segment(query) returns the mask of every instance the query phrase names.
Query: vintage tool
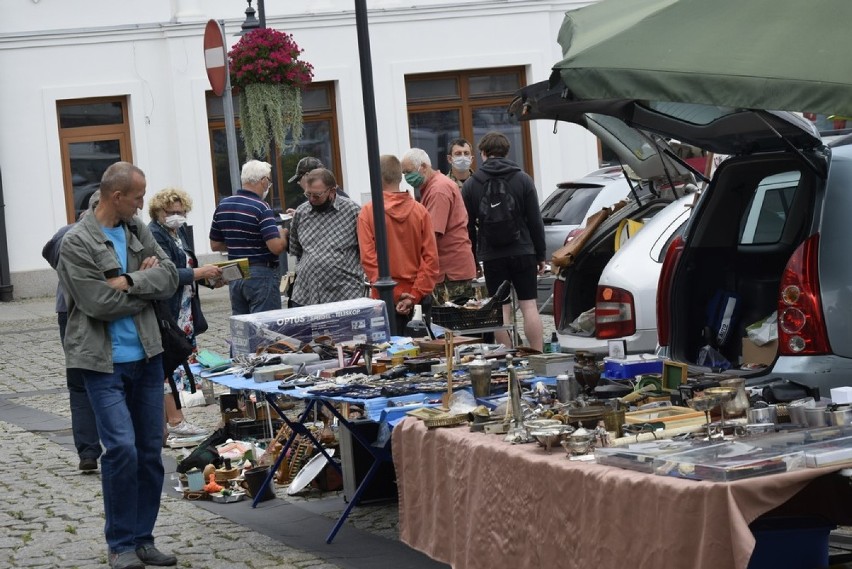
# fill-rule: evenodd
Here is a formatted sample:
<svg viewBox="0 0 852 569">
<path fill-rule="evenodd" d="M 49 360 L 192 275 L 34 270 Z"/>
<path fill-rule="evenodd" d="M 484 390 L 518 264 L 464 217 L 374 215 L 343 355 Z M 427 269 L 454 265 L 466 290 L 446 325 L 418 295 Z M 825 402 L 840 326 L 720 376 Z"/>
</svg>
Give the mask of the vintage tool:
<svg viewBox="0 0 852 569">
<path fill-rule="evenodd" d="M 533 440 L 525 428 L 523 414 L 521 404 L 521 386 L 516 367 L 513 364 L 513 360 L 512 356 L 506 356 L 507 370 L 509 377 L 509 384 L 510 404 L 507 408 L 507 413 L 511 408 L 512 420 L 512 426 L 504 440 L 511 443 L 527 443 Z"/>
</svg>

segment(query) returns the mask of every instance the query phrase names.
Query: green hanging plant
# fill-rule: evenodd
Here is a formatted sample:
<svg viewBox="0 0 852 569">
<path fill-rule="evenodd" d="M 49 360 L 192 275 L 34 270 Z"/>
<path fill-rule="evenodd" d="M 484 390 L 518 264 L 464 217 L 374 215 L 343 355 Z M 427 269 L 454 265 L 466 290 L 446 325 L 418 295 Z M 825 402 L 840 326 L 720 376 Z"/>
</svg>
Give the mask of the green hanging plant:
<svg viewBox="0 0 852 569">
<path fill-rule="evenodd" d="M 287 147 L 287 133 L 291 138 L 291 145 L 295 145 L 301 138 L 303 127 L 301 100 L 301 89 L 312 81 L 313 69 L 311 64 L 298 59 L 302 51 L 289 34 L 268 28 L 261 28 L 245 34 L 229 52 L 229 61 L 232 86 L 242 92 L 240 99 L 241 130 L 247 153 L 252 156 L 261 157 L 265 155 L 272 140 L 283 153 Z"/>
<path fill-rule="evenodd" d="M 247 153 L 252 156 L 263 157 L 268 150 L 270 141 L 274 141 L 282 153 L 287 147 L 287 134 L 290 134 L 291 145 L 295 146 L 301 138 L 303 127 L 301 92 L 299 88 L 289 85 L 278 85 L 258 83 L 248 85 L 244 88 L 240 101 L 241 131 Z"/>
</svg>

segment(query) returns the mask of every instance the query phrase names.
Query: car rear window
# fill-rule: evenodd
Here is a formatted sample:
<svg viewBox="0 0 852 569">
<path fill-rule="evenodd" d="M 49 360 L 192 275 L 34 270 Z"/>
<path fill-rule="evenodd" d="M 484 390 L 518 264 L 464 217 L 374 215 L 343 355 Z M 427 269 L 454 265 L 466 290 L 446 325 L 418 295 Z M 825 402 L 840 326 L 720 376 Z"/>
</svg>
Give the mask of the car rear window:
<svg viewBox="0 0 852 569">
<path fill-rule="evenodd" d="M 791 171 L 764 178 L 758 186 L 743 218 L 740 244 L 770 244 L 777 243 L 781 238 L 802 174 L 798 171 Z"/>
<path fill-rule="evenodd" d="M 559 188 L 546 200 L 541 209 L 541 215 L 547 224 L 580 225 L 585 221 L 590 206 L 602 189 L 601 185 L 592 187 L 581 187 Z"/>
</svg>

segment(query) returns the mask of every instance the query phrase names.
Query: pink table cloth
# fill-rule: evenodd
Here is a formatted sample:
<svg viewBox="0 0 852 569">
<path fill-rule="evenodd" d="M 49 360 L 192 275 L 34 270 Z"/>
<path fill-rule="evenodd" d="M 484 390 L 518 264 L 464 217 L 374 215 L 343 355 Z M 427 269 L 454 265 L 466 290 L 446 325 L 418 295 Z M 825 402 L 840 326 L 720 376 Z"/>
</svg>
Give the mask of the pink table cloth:
<svg viewBox="0 0 852 569">
<path fill-rule="evenodd" d="M 392 446 L 399 490 L 400 536 L 404 543 L 458 569 L 502 568 L 652 569 L 745 569 L 756 541 L 747 525 L 758 517 L 784 503 L 808 485 L 805 503 L 822 514 L 850 509 L 849 484 L 830 469 L 809 469 L 725 483 L 700 482 L 653 475 L 598 464 L 569 461 L 561 447 L 548 454 L 535 444 L 509 445 L 500 436 L 469 432 L 468 427 L 426 429 L 420 421 L 409 417 L 394 428 Z"/>
</svg>

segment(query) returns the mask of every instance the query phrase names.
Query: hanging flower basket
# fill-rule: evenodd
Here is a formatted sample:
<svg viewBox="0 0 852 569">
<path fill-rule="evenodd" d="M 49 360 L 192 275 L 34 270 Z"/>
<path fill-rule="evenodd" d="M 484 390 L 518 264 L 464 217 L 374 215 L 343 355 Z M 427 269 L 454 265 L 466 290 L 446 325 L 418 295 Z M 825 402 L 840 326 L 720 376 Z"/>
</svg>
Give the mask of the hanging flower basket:
<svg viewBox="0 0 852 569">
<path fill-rule="evenodd" d="M 232 86 L 241 92 L 240 101 L 241 130 L 247 154 L 256 157 L 263 157 L 268 150 L 270 141 L 274 141 L 282 153 L 287 147 L 286 141 L 288 132 L 294 146 L 300 140 L 303 126 L 302 118 L 301 89 L 310 83 L 313 77 L 313 68 L 311 64 L 298 59 L 302 52 L 290 34 L 266 28 L 254 30 L 244 35 L 229 52 L 229 61 Z"/>
</svg>

